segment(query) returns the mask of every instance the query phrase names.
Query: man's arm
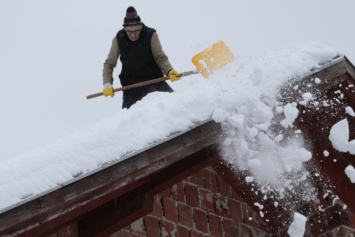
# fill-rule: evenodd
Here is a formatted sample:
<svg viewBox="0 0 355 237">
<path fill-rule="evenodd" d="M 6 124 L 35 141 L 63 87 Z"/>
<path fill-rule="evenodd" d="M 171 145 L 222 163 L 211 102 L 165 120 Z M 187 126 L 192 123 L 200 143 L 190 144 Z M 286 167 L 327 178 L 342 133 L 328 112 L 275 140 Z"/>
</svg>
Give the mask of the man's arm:
<svg viewBox="0 0 355 237">
<path fill-rule="evenodd" d="M 103 68 L 103 84 L 110 83 L 112 86 L 113 80 L 113 73 L 115 66 L 116 68 L 118 58 L 120 54 L 120 53 L 117 40 L 115 36 L 112 41 L 112 44 L 107 58 L 104 63 Z"/>
<path fill-rule="evenodd" d="M 158 36 L 156 32 L 154 33 L 153 33 L 151 41 L 151 47 L 153 55 L 154 58 L 157 64 L 166 76 L 168 73 L 173 68 L 170 63 L 167 56 L 163 50 Z"/>
</svg>

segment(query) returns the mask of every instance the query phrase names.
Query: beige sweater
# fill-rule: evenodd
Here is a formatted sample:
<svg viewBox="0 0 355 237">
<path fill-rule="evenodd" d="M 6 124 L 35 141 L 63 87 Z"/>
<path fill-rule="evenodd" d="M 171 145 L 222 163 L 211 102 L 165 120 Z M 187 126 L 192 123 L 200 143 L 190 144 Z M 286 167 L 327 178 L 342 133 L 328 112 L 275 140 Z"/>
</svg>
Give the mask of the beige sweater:
<svg viewBox="0 0 355 237">
<path fill-rule="evenodd" d="M 107 58 L 104 63 L 103 70 L 103 84 L 108 83 L 113 83 L 113 73 L 114 69 L 117 65 L 117 62 L 120 55 L 120 52 L 116 36 L 115 36 L 112 41 L 112 45 Z M 154 32 L 151 39 L 151 47 L 153 55 L 153 56 L 157 64 L 163 72 L 166 76 L 167 75 L 169 70 L 173 69 L 168 59 L 168 58 L 162 48 L 160 41 L 156 32 Z"/>
</svg>

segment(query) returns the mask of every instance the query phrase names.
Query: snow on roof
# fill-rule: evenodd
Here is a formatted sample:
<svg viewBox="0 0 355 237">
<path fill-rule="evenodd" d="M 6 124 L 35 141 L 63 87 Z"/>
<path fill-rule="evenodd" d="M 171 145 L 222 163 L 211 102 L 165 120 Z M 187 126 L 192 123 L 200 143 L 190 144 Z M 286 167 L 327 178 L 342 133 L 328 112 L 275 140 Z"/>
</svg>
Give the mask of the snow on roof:
<svg viewBox="0 0 355 237">
<path fill-rule="evenodd" d="M 300 169 L 302 163 L 310 158 L 310 153 L 300 146 L 296 141 L 288 147 L 279 147 L 277 142 L 280 137 L 271 138 L 264 132 L 268 130 L 273 116 L 272 109 L 277 105 L 278 87 L 290 79 L 299 78 L 337 56 L 337 52 L 332 48 L 315 43 L 311 43 L 288 48 L 278 48 L 244 60 L 237 59 L 224 69 L 205 79 L 200 74 L 181 80 L 189 80 L 190 86 L 174 93 L 152 93 L 129 109 L 119 110 L 109 117 L 58 141 L 44 146 L 0 163 L 0 210 L 38 194 L 59 186 L 75 178 L 79 178 L 89 172 L 93 172 L 102 166 L 125 159 L 131 154 L 159 143 L 171 137 L 211 118 L 218 122 L 231 124 L 230 131 L 223 144 L 225 159 L 238 165 L 242 169 L 250 169 L 255 179 L 260 180 L 275 181 L 281 173 Z M 285 124 L 292 127 L 292 120 L 297 112 L 293 106 L 281 108 L 279 112 L 290 115 Z M 250 147 L 248 140 L 258 139 L 258 147 Z"/>
</svg>

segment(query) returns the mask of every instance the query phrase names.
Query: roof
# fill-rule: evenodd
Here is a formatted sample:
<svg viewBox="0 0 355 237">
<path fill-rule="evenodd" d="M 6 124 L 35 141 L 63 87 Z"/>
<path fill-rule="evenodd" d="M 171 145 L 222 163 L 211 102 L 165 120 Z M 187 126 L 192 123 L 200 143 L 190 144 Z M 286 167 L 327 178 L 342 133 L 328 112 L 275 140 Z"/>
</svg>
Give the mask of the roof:
<svg viewBox="0 0 355 237">
<path fill-rule="evenodd" d="M 252 190 L 251 186 L 258 184 L 244 182 L 248 171 L 237 171 L 223 160 L 220 153 L 219 146 L 223 132 L 222 126 L 211 119 L 184 132 L 129 156 L 128 158 L 115 163 L 111 163 L 81 177 L 64 184 L 60 187 L 53 189 L 10 207 L 0 213 L 0 236 L 20 234 L 24 236 L 43 236 L 51 233 L 73 222 L 78 222 L 78 232 L 82 234 L 101 235 L 123 227 L 151 211 L 154 195 L 203 168 L 210 165 L 229 183 L 254 210 L 258 212 L 259 208 L 253 204 L 263 199 L 263 195 Z M 350 210 L 355 212 L 355 205 L 352 201 L 355 197 L 355 186 L 344 173 L 345 167 L 350 164 L 354 165 L 355 160 L 353 155 L 335 150 L 328 138 L 332 125 L 342 119 L 347 118 L 351 128 L 355 123 L 355 119 L 343 112 L 347 105 L 355 105 L 355 94 L 353 85 L 355 78 L 355 69 L 346 57 L 340 57 L 300 79 L 292 81 L 282 89 L 282 102 L 286 104 L 302 97 L 298 90 L 294 90 L 295 86 L 307 88 L 318 100 L 326 100 L 334 105 L 315 107 L 311 105 L 304 106 L 298 105 L 300 114 L 295 122 L 295 129 L 300 129 L 309 143 L 309 147 L 312 151 L 314 157 L 305 165 L 313 175 L 311 181 L 317 188 L 319 199 L 313 203 L 307 202 L 298 202 L 297 207 L 304 213 L 312 213 L 316 207 L 315 203 L 329 204 L 334 194 L 347 204 Z M 275 207 L 274 203 L 270 201 L 264 202 L 264 211 L 271 233 L 289 222 L 288 214 L 281 206 Z M 323 154 L 326 149 L 334 159 L 326 159 Z M 335 91 L 339 91 L 344 95 L 341 100 L 336 96 Z M 350 138 L 355 140 L 355 130 L 351 129 Z M 322 78 L 321 83 L 315 83 L 315 78 Z M 322 179 L 318 178 L 317 172 L 321 173 Z M 284 129 L 279 126 L 273 129 Z M 118 206 L 114 203 L 125 203 Z M 327 189 L 323 188 L 325 181 Z"/>
<path fill-rule="evenodd" d="M 216 123 L 209 121 L 160 144 L 141 151 L 120 162 L 109 165 L 63 185 L 62 187 L 54 189 L 11 207 L 0 214 L 0 235 L 23 234 L 27 236 L 35 236 L 48 234 L 79 218 L 85 226 L 89 226 L 92 221 L 91 216 L 99 212 L 102 217 L 100 221 L 103 226 L 96 231 L 102 231 L 109 227 L 116 218 L 126 218 L 134 220 L 151 209 L 152 195 L 169 187 L 187 175 L 208 165 L 210 158 L 217 154 L 218 135 L 221 134 L 221 127 Z M 129 208 L 125 208 L 125 212 L 113 213 L 111 208 L 103 210 L 101 206 L 109 206 L 117 196 L 128 200 L 133 200 Z M 113 220 L 107 220 L 114 216 Z M 90 229 L 86 227 L 85 231 Z"/>
</svg>

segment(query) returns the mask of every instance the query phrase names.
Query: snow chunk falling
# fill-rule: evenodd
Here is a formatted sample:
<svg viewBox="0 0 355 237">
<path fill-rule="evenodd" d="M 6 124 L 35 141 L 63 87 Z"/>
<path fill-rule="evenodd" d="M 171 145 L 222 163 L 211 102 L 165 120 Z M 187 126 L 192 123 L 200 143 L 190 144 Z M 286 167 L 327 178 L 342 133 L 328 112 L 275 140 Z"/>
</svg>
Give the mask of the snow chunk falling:
<svg viewBox="0 0 355 237">
<path fill-rule="evenodd" d="M 333 125 L 330 131 L 329 139 L 335 149 L 341 152 L 346 152 L 348 151 L 347 147 L 349 136 L 349 127 L 347 119 L 343 119 L 335 124 L 336 125 Z"/>
<path fill-rule="evenodd" d="M 345 109 L 347 114 L 348 114 L 353 117 L 355 117 L 355 113 L 351 107 L 349 106 L 348 105 Z"/>
<path fill-rule="evenodd" d="M 341 152 L 348 152 L 351 154 L 355 155 L 355 140 L 353 140 L 349 142 L 349 127 L 348 120 L 344 119 L 333 125 L 330 131 L 329 139 L 335 149 Z"/>
<path fill-rule="evenodd" d="M 348 165 L 345 170 L 345 172 L 348 177 L 351 181 L 353 183 L 355 183 L 355 170 L 353 166 L 352 165 Z"/>
<path fill-rule="evenodd" d="M 254 181 L 253 177 L 249 176 L 248 175 L 245 179 L 246 182 L 249 183 L 253 182 Z"/>
<path fill-rule="evenodd" d="M 287 232 L 290 236 L 291 237 L 300 237 L 304 236 L 306 223 L 307 222 L 307 218 L 301 214 L 296 212 L 295 211 L 293 221 L 290 226 Z"/>
<path fill-rule="evenodd" d="M 313 99 L 313 97 L 312 93 L 308 92 L 305 93 L 304 92 L 302 96 L 303 98 L 303 102 L 302 100 L 303 104 L 303 105 L 308 104 L 306 103 Z"/>
<path fill-rule="evenodd" d="M 295 102 L 287 104 L 284 108 L 284 111 L 285 119 L 281 121 L 281 125 L 286 128 L 289 127 L 293 127 L 293 125 L 292 125 L 294 121 L 297 117 L 299 113 L 299 110 L 296 108 L 297 104 Z"/>
</svg>

